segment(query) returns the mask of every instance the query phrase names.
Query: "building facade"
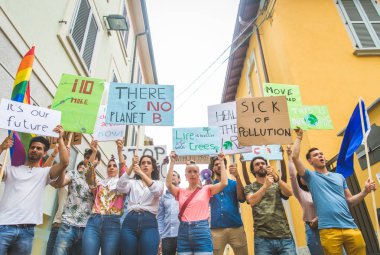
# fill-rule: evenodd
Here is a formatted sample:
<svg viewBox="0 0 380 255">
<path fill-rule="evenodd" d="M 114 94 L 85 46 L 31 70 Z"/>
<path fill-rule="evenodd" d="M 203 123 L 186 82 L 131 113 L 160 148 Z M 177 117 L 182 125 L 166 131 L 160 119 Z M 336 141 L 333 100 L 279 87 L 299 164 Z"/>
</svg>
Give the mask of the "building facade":
<svg viewBox="0 0 380 255">
<path fill-rule="evenodd" d="M 263 96 L 263 83 L 295 84 L 300 86 L 303 105 L 327 105 L 334 125 L 334 130 L 311 130 L 305 132 L 301 155 L 305 155 L 308 148 L 317 147 L 323 151 L 328 161 L 328 166 L 331 171 L 335 170 L 337 155 L 339 151 L 345 127 L 360 97 L 366 102 L 372 126 L 369 141 L 372 178 L 379 184 L 375 175 L 379 172 L 380 150 L 379 131 L 380 107 L 379 102 L 380 88 L 378 84 L 380 79 L 380 5 L 374 0 L 329 0 L 313 1 L 291 0 L 284 1 L 268 0 L 241 0 L 235 28 L 234 38 L 221 102 L 233 101 L 237 98 Z M 371 195 L 367 196 L 362 204 L 351 210 L 355 220 L 362 232 L 367 245 L 367 254 L 379 254 L 379 248 L 376 238 L 375 218 L 380 207 L 380 193 L 375 191 L 376 209 L 373 205 Z M 308 254 L 301 208 L 297 200 L 292 197 L 285 207 L 289 209 L 288 219 L 291 224 L 299 254 Z M 355 174 L 346 180 L 353 195 L 361 191 L 368 176 L 368 171 L 363 148 L 359 148 L 354 160 Z M 250 253 L 253 254 L 253 234 L 251 209 L 246 205 L 242 205 L 242 212 Z M 305 159 L 304 166 L 309 166 Z M 255 180 L 251 174 L 251 180 Z"/>
<path fill-rule="evenodd" d="M 23 56 L 31 46 L 35 45 L 35 59 L 30 83 L 31 91 L 31 102 L 36 105 L 46 107 L 51 104 L 62 73 L 72 74 L 105 79 L 108 82 L 113 82 L 157 84 L 157 77 L 146 6 L 145 1 L 123 0 L 112 1 L 84 0 L 50 1 L 46 0 L 38 1 L 22 1 L 0 0 L 0 79 L 2 86 L 0 93 L 0 98 L 10 98 L 14 79 L 19 64 Z M 45 192 L 44 205 L 44 223 L 36 228 L 35 240 L 33 247 L 33 254 L 44 254 L 49 231 L 56 208 L 56 190 L 48 185 Z M 83 153 L 92 140 L 92 135 L 82 135 L 82 144 L 71 147 L 71 156 L 69 168 L 73 169 L 83 158 Z M 102 161 L 98 169 L 99 176 L 103 177 L 106 173 L 106 165 L 112 154 L 116 155 L 116 148 L 113 142 L 100 143 L 100 150 L 102 154 Z M 126 126 L 125 145 L 144 144 L 144 127 Z M 128 25 L 128 30 L 124 31 L 109 30 L 109 24 L 106 17 L 115 14 L 124 16 Z M 6 130 L 0 130 L 0 139 L 3 140 L 7 134 Z M 0 184 L 0 197 L 3 190 Z M 106 97 L 102 103 L 106 104 Z M 107 94 L 107 85 L 104 93 Z"/>
</svg>

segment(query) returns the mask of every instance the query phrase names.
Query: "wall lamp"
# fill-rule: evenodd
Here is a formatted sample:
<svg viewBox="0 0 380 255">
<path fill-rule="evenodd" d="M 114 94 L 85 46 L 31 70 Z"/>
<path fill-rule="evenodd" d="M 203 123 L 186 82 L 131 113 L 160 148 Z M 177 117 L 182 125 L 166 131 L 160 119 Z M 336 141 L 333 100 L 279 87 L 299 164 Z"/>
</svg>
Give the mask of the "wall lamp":
<svg viewBox="0 0 380 255">
<path fill-rule="evenodd" d="M 128 31 L 129 29 L 128 24 L 125 17 L 121 15 L 109 15 L 103 17 L 106 19 L 108 35 L 110 36 L 111 35 L 110 31 L 112 30 L 121 31 Z"/>
</svg>

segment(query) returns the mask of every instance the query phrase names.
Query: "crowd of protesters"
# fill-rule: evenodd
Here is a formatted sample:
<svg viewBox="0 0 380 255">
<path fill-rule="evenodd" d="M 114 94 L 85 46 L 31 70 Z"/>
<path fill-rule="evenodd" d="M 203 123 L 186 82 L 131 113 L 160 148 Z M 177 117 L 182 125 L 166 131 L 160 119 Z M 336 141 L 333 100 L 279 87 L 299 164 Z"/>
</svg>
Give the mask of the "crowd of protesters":
<svg viewBox="0 0 380 255">
<path fill-rule="evenodd" d="M 118 159 L 112 158 L 108 161 L 106 179 L 97 178 L 96 168 L 102 158 L 96 141 L 92 141 L 81 162 L 73 169 L 67 169 L 69 162 L 69 149 L 64 144 L 62 127 L 58 126 L 53 130 L 59 134 L 58 145 L 42 166 L 40 162 L 46 155 L 50 147 L 49 141 L 43 137 L 34 137 L 30 142 L 25 165 L 5 167 L 3 180 L 5 188 L 0 203 L 0 255 L 31 254 L 35 226 L 43 223 L 43 194 L 45 187 L 49 184 L 58 189 L 58 210 L 54 218 L 48 242 L 46 254 L 60 254 L 111 255 L 121 254 L 132 255 L 179 254 L 220 255 L 224 254 L 226 246 L 230 246 L 236 255 L 248 255 L 248 242 L 253 242 L 255 255 L 276 254 L 296 254 L 296 247 L 282 201 L 294 195 L 302 207 L 305 231 L 310 254 L 366 254 L 365 241 L 350 212 L 349 207 L 357 205 L 367 194 L 376 189 L 374 181 L 367 181 L 359 194 L 352 195 L 343 176 L 327 170 L 325 157 L 319 148 L 308 149 L 306 159 L 314 171 L 306 169 L 299 157 L 303 133 L 301 129 L 296 130 L 297 137 L 292 148 L 288 145 L 287 152 L 290 186 L 286 179 L 286 171 L 283 161 L 281 175 L 262 157 L 255 157 L 250 162 L 249 168 L 255 179 L 254 183 L 249 180 L 246 163 L 241 161 L 246 187 L 242 183 L 236 164 L 228 165 L 223 151 L 211 159 L 212 183 L 202 185 L 199 166 L 193 162 L 186 164 L 185 173 L 188 187 L 180 187 L 181 179 L 175 168 L 177 157 L 176 152 L 171 152 L 166 184 L 160 178 L 156 160 L 152 156 L 132 157 L 132 164 L 127 166 L 123 151 L 123 140 L 116 141 Z M 254 240 L 247 240 L 240 212 L 240 202 L 251 205 L 254 222 Z M 13 140 L 7 137 L 0 146 L 0 153 L 13 146 Z M 53 160 L 59 153 L 59 162 L 54 164 Z M 227 170 L 233 179 L 228 179 Z"/>
</svg>

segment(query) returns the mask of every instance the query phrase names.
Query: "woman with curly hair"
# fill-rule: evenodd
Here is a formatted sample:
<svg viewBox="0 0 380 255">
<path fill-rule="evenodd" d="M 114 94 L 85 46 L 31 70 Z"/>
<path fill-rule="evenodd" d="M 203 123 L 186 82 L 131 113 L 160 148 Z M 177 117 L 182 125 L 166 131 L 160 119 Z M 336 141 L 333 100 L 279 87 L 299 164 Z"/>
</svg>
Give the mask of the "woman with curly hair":
<svg viewBox="0 0 380 255">
<path fill-rule="evenodd" d="M 128 194 L 128 213 L 123 222 L 121 232 L 121 252 L 125 255 L 148 255 L 157 254 L 159 243 L 159 238 L 158 225 L 156 217 L 159 205 L 159 200 L 164 190 L 164 186 L 163 182 L 159 181 L 159 172 L 156 161 L 152 156 L 144 155 L 139 161 L 138 156 L 134 156 L 133 161 L 133 165 L 119 180 L 117 185 L 118 191 Z"/>
</svg>

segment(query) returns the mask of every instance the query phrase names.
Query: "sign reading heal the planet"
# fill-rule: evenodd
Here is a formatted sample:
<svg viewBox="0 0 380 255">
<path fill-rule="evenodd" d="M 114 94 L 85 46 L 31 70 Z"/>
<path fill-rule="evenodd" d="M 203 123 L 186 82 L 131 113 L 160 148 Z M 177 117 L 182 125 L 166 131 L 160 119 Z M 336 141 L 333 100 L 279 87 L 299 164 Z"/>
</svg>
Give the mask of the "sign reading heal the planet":
<svg viewBox="0 0 380 255">
<path fill-rule="evenodd" d="M 292 143 L 290 125 L 287 102 L 285 96 L 280 96 L 278 97 L 266 97 L 244 98 L 237 99 L 236 103 L 237 107 L 237 116 L 238 138 L 239 144 L 243 146 L 258 145 L 283 144 L 288 144 Z"/>
<path fill-rule="evenodd" d="M 25 104 L 7 99 L 1 99 L 0 108 L 0 128 L 27 133 L 49 136 L 58 138 L 59 134 L 53 131 L 54 128 L 61 123 L 61 112 L 49 109 L 28 104 Z"/>
<path fill-rule="evenodd" d="M 66 74 L 62 74 L 61 79 L 54 98 L 51 108 L 62 112 L 62 125 L 65 131 L 68 131 L 80 133 L 92 134 L 93 132 L 104 88 L 104 81 L 105 80 Z"/>
<path fill-rule="evenodd" d="M 300 93 L 300 89 L 298 85 L 277 84 L 269 83 L 264 83 L 264 95 L 265 97 L 270 96 L 285 96 L 288 104 L 288 106 L 298 106 L 302 105 L 301 97 Z"/>
<path fill-rule="evenodd" d="M 94 136 L 94 140 L 101 141 L 115 141 L 123 138 L 125 134 L 126 126 L 124 125 L 107 124 L 106 121 L 106 106 L 103 105 L 99 107 L 99 111 L 93 135 Z"/>
<path fill-rule="evenodd" d="M 219 153 L 221 149 L 220 146 L 220 136 L 218 127 L 197 127 L 193 128 L 172 128 L 173 142 L 173 146 L 175 151 L 179 156 L 188 155 L 214 155 Z"/>
<path fill-rule="evenodd" d="M 261 156 L 262 157 L 269 160 L 282 160 L 283 158 L 280 145 L 263 145 L 261 146 L 253 146 L 251 147 L 252 151 L 248 153 L 244 153 L 242 154 L 244 159 L 244 161 L 250 161 L 255 157 Z"/>
<path fill-rule="evenodd" d="M 305 130 L 310 129 L 315 129 L 324 130 L 333 129 L 333 125 L 329 113 L 327 106 L 310 106 L 302 105 L 304 106 L 289 107 L 289 115 L 292 129 L 299 127 Z"/>
<path fill-rule="evenodd" d="M 174 125 L 174 86 L 170 85 L 150 85 L 136 84 L 110 83 L 106 119 L 106 123 L 117 124 L 126 124 L 139 125 L 154 126 L 158 125 L 163 126 L 170 126 Z"/>
<path fill-rule="evenodd" d="M 141 160 L 141 156 L 147 155 L 152 156 L 156 161 L 157 166 L 160 174 L 160 179 L 165 179 L 167 174 L 168 157 L 167 156 L 168 154 L 166 145 L 156 145 L 152 146 L 142 146 L 144 147 L 128 146 L 123 148 L 123 153 L 126 157 L 126 163 L 129 168 L 132 164 L 132 159 L 138 149 L 137 154 Z"/>
<path fill-rule="evenodd" d="M 208 106 L 208 126 L 218 126 L 220 130 L 221 140 L 221 146 L 225 154 L 234 154 L 248 152 L 252 149 L 249 147 L 239 146 L 237 134 L 236 111 L 236 102 L 230 102 L 222 104 Z"/>
</svg>

